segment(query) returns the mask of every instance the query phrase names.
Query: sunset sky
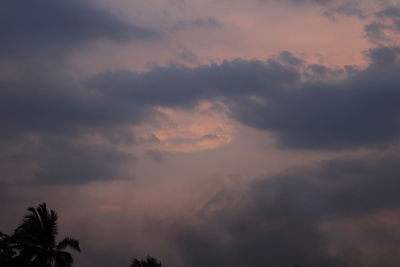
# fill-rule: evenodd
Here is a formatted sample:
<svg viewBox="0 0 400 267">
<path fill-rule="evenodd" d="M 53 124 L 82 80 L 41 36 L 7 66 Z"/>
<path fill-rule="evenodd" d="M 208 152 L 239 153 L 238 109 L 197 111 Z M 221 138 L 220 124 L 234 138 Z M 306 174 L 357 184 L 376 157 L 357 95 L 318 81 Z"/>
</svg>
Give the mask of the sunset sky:
<svg viewBox="0 0 400 267">
<path fill-rule="evenodd" d="M 282 267 L 399 267 L 400 260 L 400 0 L 29 0 L 3 0 L 0 4 L 0 232 L 11 233 L 21 221 L 27 207 L 44 202 L 59 213 L 60 237 L 70 236 L 80 240 L 82 253 L 74 253 L 75 267 L 128 267 L 133 258 L 157 257 L 167 267 L 236 267 L 259 266 Z"/>
</svg>

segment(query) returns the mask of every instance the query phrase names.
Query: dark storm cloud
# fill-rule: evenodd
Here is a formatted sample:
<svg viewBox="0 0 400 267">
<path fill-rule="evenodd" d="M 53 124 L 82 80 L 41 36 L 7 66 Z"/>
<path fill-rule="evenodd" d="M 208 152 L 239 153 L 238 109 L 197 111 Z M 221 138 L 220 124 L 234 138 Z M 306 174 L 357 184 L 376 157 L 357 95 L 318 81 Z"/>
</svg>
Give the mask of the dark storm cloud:
<svg viewBox="0 0 400 267">
<path fill-rule="evenodd" d="M 330 248 L 329 239 L 318 229 L 322 223 L 338 219 L 350 219 L 359 215 L 370 215 L 381 211 L 400 208 L 400 197 L 397 191 L 400 181 L 399 155 L 392 154 L 351 160 L 345 159 L 332 160 L 315 167 L 295 169 L 274 177 L 262 177 L 255 181 L 243 195 L 237 195 L 238 202 L 222 209 L 220 203 L 208 204 L 199 219 L 200 223 L 177 232 L 177 243 L 181 247 L 186 266 L 274 266 L 279 267 L 299 265 L 312 267 L 323 266 L 351 266 L 346 258 L 335 257 L 328 253 Z M 392 263 L 394 267 L 399 262 L 395 255 L 390 255 L 379 264 Z M 372 238 L 376 232 L 367 232 L 363 238 Z M 377 251 L 373 249 L 367 253 L 374 255 Z M 390 242 L 382 244 L 390 249 Z M 221 194 L 218 199 L 223 201 Z"/>
<path fill-rule="evenodd" d="M 208 221 L 196 228 L 190 228 L 184 229 L 177 234 L 177 242 L 181 249 L 184 260 L 184 266 L 191 266 L 195 267 L 206 266 L 236 267 L 243 266 L 270 266 L 283 267 L 296 265 L 313 267 L 322 266 L 337 266 L 331 263 L 335 261 L 324 254 L 323 247 L 324 249 L 323 239 L 320 234 L 316 231 L 316 226 L 311 223 L 298 221 L 297 222 L 283 221 L 270 221 L 270 225 L 265 221 L 269 219 L 255 214 L 249 214 L 240 210 L 237 214 L 215 215 Z"/>
<path fill-rule="evenodd" d="M 262 129 L 271 130 L 277 133 L 282 145 L 287 147 L 296 148 L 327 149 L 342 149 L 366 146 L 382 146 L 397 141 L 400 134 L 398 115 L 400 111 L 397 104 L 400 97 L 398 73 L 400 66 L 398 59 L 399 51 L 398 47 L 383 47 L 371 50 L 368 54 L 372 62 L 368 68 L 344 80 L 334 83 L 315 82 L 305 83 L 297 90 L 288 90 L 280 92 L 269 101 L 267 105 L 260 104 L 256 105 L 239 105 L 233 110 L 234 116 L 243 122 Z"/>
<path fill-rule="evenodd" d="M 52 134 L 50 135 L 41 135 L 33 140 L 29 140 L 29 138 L 20 138 L 16 141 L 20 145 L 2 149 L 3 155 L 0 161 L 0 169 L 2 173 L 0 180 L 0 184 L 22 184 L 32 181 L 36 183 L 52 185 L 71 185 L 86 184 L 95 181 L 106 181 L 115 179 L 132 178 L 128 171 L 127 166 L 131 166 L 136 161 L 133 155 L 118 150 L 110 144 L 92 144 L 78 141 L 73 137 L 69 137 Z M 20 143 L 24 143 L 21 147 Z"/>
<path fill-rule="evenodd" d="M 398 56 L 400 49 L 396 47 L 380 47 L 365 53 L 371 60 L 370 66 L 362 71 L 353 70 L 348 78 L 334 82 L 323 82 L 328 77 L 336 76 L 338 71 L 319 65 L 309 65 L 289 52 L 283 52 L 277 60 L 253 61 L 239 60 L 190 68 L 176 65 L 157 67 L 149 72 L 141 73 L 124 70 L 96 75 L 85 81 L 82 86 L 66 82 L 62 87 L 58 78 L 54 83 L 45 80 L 35 84 L 29 79 L 22 79 L 17 82 L 3 82 L 0 99 L 2 112 L 0 116 L 3 127 L 2 140 L 13 140 L 20 143 L 32 134 L 57 138 L 80 138 L 83 134 L 94 133 L 107 139 L 110 144 L 131 144 L 137 141 L 134 134 L 124 126 L 137 124 L 156 113 L 153 107 L 160 106 L 190 108 L 203 99 L 224 101 L 230 108 L 232 117 L 250 126 L 274 132 L 280 144 L 289 148 L 314 149 L 346 149 L 358 147 L 387 145 L 398 140 L 400 129 L 398 121 L 400 110 L 398 103 L 399 96 L 399 68 Z M 96 179 L 104 180 L 123 176 L 116 171 L 128 160 L 117 151 L 112 151 L 112 147 L 102 148 L 83 145 L 79 147 L 69 141 L 60 145 L 49 146 L 46 142 L 40 143 L 36 151 L 48 151 L 39 155 L 53 154 L 51 157 L 39 157 L 28 153 L 21 162 L 27 162 L 41 167 L 34 171 L 34 178 L 42 183 L 71 184 L 86 183 Z M 151 152 L 147 154 L 156 160 L 161 160 L 160 155 Z M 308 77 L 308 81 L 303 81 L 302 76 Z M 56 162 L 65 162 L 61 166 Z"/>
<path fill-rule="evenodd" d="M 399 47 L 385 47 L 381 46 L 364 53 L 370 58 L 370 64 L 365 70 L 357 70 L 349 66 L 343 69 L 332 69 L 322 65 L 307 65 L 302 59 L 287 51 L 282 52 L 278 58 L 265 61 L 237 60 L 191 68 L 178 65 L 155 68 L 151 71 L 141 73 L 124 70 L 99 74 L 87 79 L 81 85 L 69 81 L 61 75 L 48 73 L 52 79 L 41 77 L 40 72 L 22 76 L 16 81 L 2 81 L 0 95 L 1 110 L 0 117 L 3 128 L 1 134 L 2 140 L 24 140 L 25 136 L 35 134 L 74 138 L 79 138 L 82 134 L 95 133 L 106 138 L 112 144 L 131 144 L 137 141 L 134 134 L 124 126 L 138 124 L 156 113 L 153 107 L 160 106 L 191 108 L 201 100 L 217 100 L 225 102 L 230 108 L 232 117 L 250 126 L 276 133 L 277 141 L 284 147 L 299 149 L 346 149 L 371 146 L 385 146 L 397 141 L 400 134 L 398 100 L 400 96 L 398 74 L 400 67 L 398 58 L 400 51 Z M 348 72 L 350 77 L 340 80 L 325 82 Z M 67 149 L 59 149 L 70 159 Z M 42 170 L 40 177 L 50 177 Z M 50 165 L 42 164 L 50 169 L 51 161 L 47 159 Z M 40 178 L 43 182 L 49 179 Z M 82 156 L 85 151 L 82 147 Z"/>
<path fill-rule="evenodd" d="M 66 49 L 92 41 L 103 40 L 110 40 L 120 42 L 125 42 L 133 40 L 146 39 L 154 38 L 157 34 L 154 30 L 142 27 L 134 26 L 122 21 L 110 14 L 104 11 L 95 9 L 83 1 L 72 0 L 70 1 L 63 0 L 59 1 L 43 0 L 28 1 L 18 0 L 4 0 L 0 12 L 0 26 L 1 38 L 0 57 L 13 56 L 29 56 L 33 53 L 45 50 L 47 54 L 54 49 L 59 53 Z"/>
<path fill-rule="evenodd" d="M 86 84 L 113 98 L 127 99 L 144 104 L 177 107 L 188 107 L 203 99 L 216 99 L 225 101 L 230 107 L 232 117 L 246 124 L 257 128 L 275 132 L 281 145 L 289 148 L 312 149 L 345 149 L 369 146 L 384 146 L 397 141 L 400 135 L 400 126 L 399 121 L 400 107 L 398 103 L 400 96 L 398 74 L 400 70 L 399 57 L 400 51 L 398 47 L 379 47 L 366 52 L 370 60 L 370 66 L 360 72 L 348 65 L 344 70 L 336 70 L 320 65 L 310 65 L 303 68 L 298 67 L 299 62 L 288 61 L 288 53 L 283 53 L 281 59 L 284 63 L 274 60 L 264 62 L 239 60 L 192 68 L 180 66 L 159 67 L 150 72 L 142 73 L 127 71 L 109 72 L 92 77 Z M 346 73 L 350 74 L 347 78 L 333 82 L 324 80 Z M 302 81 L 301 77 L 303 74 L 312 80 Z"/>
<path fill-rule="evenodd" d="M 114 148 L 104 145 L 95 145 L 75 144 L 72 142 L 58 138 L 54 140 L 45 140 L 35 152 L 33 156 L 37 168 L 34 172 L 34 177 L 37 182 L 44 184 L 69 185 L 84 184 L 93 181 L 104 181 L 125 178 L 129 178 L 126 168 L 126 163 L 134 163 L 134 158 L 128 154 L 116 151 Z"/>
<path fill-rule="evenodd" d="M 69 1 L 34 0 L 36 1 L 8 0 L 2 2 L 0 13 L 0 30 L 1 34 L 0 57 L 0 65 L 5 73 L 10 72 L 10 75 L 3 75 L 0 79 L 0 119 L 3 129 L 0 136 L 15 138 L 24 133 L 57 132 L 70 133 L 84 128 L 93 130 L 97 125 L 106 126 L 110 122 L 114 123 L 125 120 L 129 117 L 129 122 L 135 121 L 134 117 L 143 117 L 143 107 L 123 105 L 124 111 L 120 109 L 121 105 L 94 93 L 85 91 L 75 84 L 64 69 L 68 68 L 64 61 L 67 50 L 83 48 L 82 46 L 98 40 L 108 40 L 116 42 L 126 42 L 139 39 L 149 40 L 158 34 L 155 30 L 134 26 L 122 21 L 106 11 L 94 8 L 84 1 L 73 0 Z"/>
<path fill-rule="evenodd" d="M 379 47 L 366 53 L 372 63 L 365 69 L 358 71 L 351 67 L 338 70 L 319 65 L 308 65 L 288 51 L 282 52 L 278 58 L 265 61 L 236 60 L 190 68 L 185 66 L 175 65 L 156 67 L 148 72 L 136 72 L 125 70 L 103 73 L 90 77 L 80 84 L 70 81 L 56 70 L 45 75 L 40 67 L 36 72 L 23 74 L 16 80 L 0 81 L 0 120 L 2 124 L 1 139 L 20 143 L 34 135 L 78 139 L 84 134 L 93 133 L 106 139 L 112 144 L 131 144 L 137 141 L 127 127 L 142 122 L 156 113 L 155 107 L 160 106 L 186 108 L 191 108 L 202 100 L 221 100 L 229 106 L 231 117 L 253 127 L 274 132 L 280 144 L 285 147 L 299 149 L 347 149 L 360 147 L 388 145 L 397 141 L 400 134 L 398 100 L 400 96 L 398 75 L 400 68 L 398 58 L 400 51 L 399 47 Z M 79 166 L 73 154 L 80 155 L 89 162 L 105 161 L 105 177 L 93 171 L 95 164 L 88 164 L 87 170 L 82 168 L 82 177 L 66 171 L 63 166 L 59 166 L 59 171 L 55 170 L 56 162 L 49 158 L 40 158 L 31 161 L 43 169 L 34 174 L 39 181 L 51 183 L 49 176 L 58 177 L 52 183 L 71 183 L 71 176 L 78 177 L 74 183 L 92 181 L 96 175 L 101 179 L 116 177 L 111 170 L 116 168 L 113 160 L 104 160 L 114 156 L 117 161 L 125 162 L 119 153 L 101 150 L 103 157 L 91 152 L 95 148 L 82 146 L 82 151 L 71 143 L 66 146 L 59 146 L 59 155 L 54 150 L 55 158 L 66 161 L 65 166 Z M 329 79 L 346 73 L 350 76 L 344 79 L 333 81 Z M 68 177 L 63 176 L 62 172 L 68 173 Z M 41 149 L 47 149 L 46 142 Z"/>
<path fill-rule="evenodd" d="M 323 221 L 343 218 L 378 212 L 384 209 L 396 209 L 400 207 L 400 198 L 396 189 L 400 184 L 400 168 L 398 164 L 400 157 L 396 154 L 389 154 L 384 156 L 376 155 L 362 159 L 336 159 L 325 162 L 319 166 L 307 169 L 298 169 L 289 171 L 272 179 L 262 179 L 254 183 L 251 193 L 255 196 L 255 203 L 264 203 L 262 207 L 264 215 L 272 219 L 287 217 L 288 210 L 293 219 L 301 219 L 303 214 L 314 221 Z"/>
<path fill-rule="evenodd" d="M 0 82 L 2 86 L 0 93 L 0 119 L 2 126 L 0 141 L 9 145 L 0 147 L 3 155 L 0 159 L 0 169 L 3 175 L 1 180 L 18 182 L 27 181 L 27 177 L 32 177 L 35 182 L 50 184 L 79 184 L 86 183 L 96 180 L 108 180 L 127 177 L 124 164 L 135 163 L 131 156 L 115 150 L 114 145 L 130 145 L 137 142 L 135 135 L 124 125 L 137 123 L 153 113 L 149 108 L 134 104 L 125 104 L 82 89 L 78 86 L 74 86 L 65 79 L 57 79 L 56 83 L 28 79 L 24 81 L 22 77 L 16 82 Z M 79 144 L 79 139 L 85 134 L 95 134 L 106 140 L 106 145 Z"/>
<path fill-rule="evenodd" d="M 86 91 L 79 87 L 71 87 L 58 84 L 63 81 L 59 81 L 55 84 L 43 82 L 31 83 L 29 79 L 28 81 L 1 83 L 2 90 L 0 90 L 0 119 L 3 130 L 0 134 L 0 136 L 14 138 L 24 134 L 34 133 L 51 132 L 66 135 L 75 134 L 79 134 L 83 132 L 91 132 L 102 129 L 107 131 L 106 127 L 119 124 L 138 122 L 151 112 L 147 108 L 131 102 L 127 103 L 119 99 L 106 98 L 103 96 L 92 92 Z"/>
<path fill-rule="evenodd" d="M 110 146 L 106 149 L 83 144 L 79 146 L 75 144 L 86 134 L 95 134 L 113 145 L 132 144 L 139 141 L 127 127 L 140 123 L 157 113 L 154 106 L 186 107 L 190 108 L 201 99 L 222 98 L 231 91 L 239 100 L 244 88 L 257 91 L 261 94 L 268 94 L 271 90 L 261 87 L 266 83 L 270 84 L 271 89 L 296 82 L 299 78 L 296 70 L 290 66 L 284 66 L 272 60 L 268 63 L 237 60 L 232 62 L 226 62 L 221 65 L 214 65 L 191 68 L 181 66 L 159 67 L 148 73 L 136 73 L 128 71 L 121 71 L 100 74 L 85 82 L 85 87 L 58 76 L 54 80 L 33 74 L 20 77 L 17 81 L 2 81 L 0 93 L 0 121 L 2 125 L 1 139 L 6 142 L 12 142 L 15 148 L 26 141 L 29 145 L 18 153 L 18 157 L 14 157 L 14 165 L 26 166 L 31 170 L 36 181 L 52 184 L 75 184 L 91 182 L 95 179 L 104 180 L 115 178 L 120 174 L 115 171 L 128 161 Z M 0 162 L 1 167 L 7 169 L 9 158 Z M 4 150 L 4 155 L 12 155 L 14 148 Z M 33 145 L 32 137 L 39 138 L 40 142 Z M 54 141 L 52 146 L 46 141 L 49 137 Z M 37 154 L 30 153 L 32 144 Z M 149 154 L 156 159 L 160 159 L 159 155 Z M 30 165 L 39 166 L 39 171 Z M 49 77 L 53 77 L 52 72 L 48 72 Z M 191 142 L 195 140 L 185 140 Z"/>
<path fill-rule="evenodd" d="M 3 72 L 0 79 L 0 121 L 2 128 L 0 135 L 0 145 L 2 149 L 2 156 L 0 160 L 0 168 L 3 174 L 2 181 L 19 183 L 32 177 L 37 182 L 52 184 L 74 184 L 87 183 L 94 180 L 106 180 L 125 177 L 123 163 L 132 162 L 131 156 L 123 154 L 110 145 L 76 144 L 83 134 L 95 133 L 105 138 L 111 144 L 131 144 L 136 142 L 134 134 L 126 128 L 124 124 L 135 124 L 153 113 L 149 108 L 119 100 L 107 98 L 93 91 L 86 91 L 69 76 L 70 67 L 66 63 L 69 53 L 84 48 L 96 41 L 107 41 L 125 43 L 140 40 L 152 41 L 160 35 L 156 30 L 130 24 L 118 18 L 105 10 L 96 8 L 87 2 L 75 0 L 62 1 L 40 0 L 31 1 L 13 0 L 6 0 L 1 3 L 0 14 L 0 66 Z"/>
<path fill-rule="evenodd" d="M 124 70 L 112 72 L 108 72 L 94 76 L 86 81 L 86 85 L 97 90 L 106 96 L 149 105 L 174 106 L 185 106 L 189 107 L 203 99 L 227 98 L 232 99 L 238 97 L 242 97 L 246 98 L 249 94 L 258 94 L 262 96 L 268 95 L 286 86 L 293 86 L 300 80 L 300 74 L 294 67 L 287 65 L 283 65 L 276 61 L 270 60 L 266 62 L 258 61 L 248 61 L 239 59 L 234 61 L 226 61 L 219 65 L 217 64 L 205 65 L 193 68 L 179 65 L 173 65 L 165 67 L 157 67 L 150 72 L 145 73 L 141 73 Z"/>
</svg>

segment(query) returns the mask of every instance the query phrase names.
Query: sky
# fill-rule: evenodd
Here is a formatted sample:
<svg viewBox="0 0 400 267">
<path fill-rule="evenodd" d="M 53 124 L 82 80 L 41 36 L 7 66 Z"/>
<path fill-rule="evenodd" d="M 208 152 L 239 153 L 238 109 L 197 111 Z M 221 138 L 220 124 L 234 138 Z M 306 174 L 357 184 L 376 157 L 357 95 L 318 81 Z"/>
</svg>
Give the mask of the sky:
<svg viewBox="0 0 400 267">
<path fill-rule="evenodd" d="M 133 258 L 157 257 L 166 267 L 235 267 L 258 266 L 290 267 L 296 265 L 311 267 L 392 267 L 400 265 L 400 193 L 400 14 L 400 2 L 395 0 L 102 0 L 3 0 L 0 5 L 0 207 L 1 211 L 0 230 L 9 234 L 19 225 L 28 207 L 44 202 L 59 213 L 60 238 L 70 236 L 80 240 L 82 252 L 74 254 L 75 266 L 89 267 L 129 266 Z"/>
</svg>

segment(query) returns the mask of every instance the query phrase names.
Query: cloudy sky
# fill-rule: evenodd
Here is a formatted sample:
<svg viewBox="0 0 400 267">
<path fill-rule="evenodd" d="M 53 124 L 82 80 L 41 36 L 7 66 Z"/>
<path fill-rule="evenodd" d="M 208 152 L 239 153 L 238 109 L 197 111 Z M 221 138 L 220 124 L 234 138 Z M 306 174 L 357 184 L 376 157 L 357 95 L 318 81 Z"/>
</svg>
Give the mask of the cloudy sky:
<svg viewBox="0 0 400 267">
<path fill-rule="evenodd" d="M 65 0 L 3 0 L 0 6 L 0 207 L 1 211 L 0 230 L 9 234 L 20 223 L 26 207 L 45 202 L 60 214 L 60 237 L 66 235 L 80 239 L 82 252 L 75 255 L 75 266 L 90 267 L 128 266 L 133 258 L 156 257 L 167 267 L 238 267 L 257 266 L 290 267 L 296 264 L 308 267 L 392 267 L 400 265 L 400 163 L 400 0 Z"/>
</svg>

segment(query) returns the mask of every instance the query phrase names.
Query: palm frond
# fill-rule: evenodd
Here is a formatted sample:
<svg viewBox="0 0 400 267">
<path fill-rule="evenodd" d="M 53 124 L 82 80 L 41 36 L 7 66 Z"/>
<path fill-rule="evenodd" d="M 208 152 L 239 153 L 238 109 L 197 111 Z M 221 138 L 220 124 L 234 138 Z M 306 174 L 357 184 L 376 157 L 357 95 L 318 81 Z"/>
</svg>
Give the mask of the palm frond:
<svg viewBox="0 0 400 267">
<path fill-rule="evenodd" d="M 53 210 L 48 210 L 45 203 L 41 203 L 37 208 L 27 208 L 30 213 L 25 216 L 23 224 L 18 229 L 21 234 L 25 235 L 29 234 L 32 242 L 42 243 L 47 246 L 55 246 L 55 239 L 58 233 L 57 218 L 57 213 Z"/>
<path fill-rule="evenodd" d="M 144 262 L 142 261 L 140 261 L 136 259 L 134 259 L 130 267 L 144 267 Z"/>
<path fill-rule="evenodd" d="M 39 205 L 37 209 L 36 209 L 39 215 L 42 229 L 47 235 L 48 241 L 50 242 L 54 242 L 55 236 L 57 236 L 58 232 L 57 220 L 58 218 L 57 213 L 53 210 L 48 210 L 46 205 L 47 204 L 43 203 Z"/>
<path fill-rule="evenodd" d="M 10 248 L 19 252 L 16 258 L 16 266 L 43 267 L 69 267 L 72 265 L 73 261 L 71 254 L 62 250 L 66 248 L 71 248 L 75 250 L 80 251 L 79 241 L 72 238 L 66 238 L 56 245 L 55 241 L 58 233 L 58 218 L 57 213 L 53 210 L 48 210 L 46 204 L 42 203 L 35 208 L 31 207 L 28 208 L 28 214 L 24 216 L 22 224 L 15 230 L 13 235 L 9 238 L 12 246 Z M 0 242 L 7 238 L 4 234 L 0 233 Z"/>
<path fill-rule="evenodd" d="M 69 247 L 75 250 L 80 252 L 80 248 L 79 241 L 75 239 L 71 238 L 66 238 L 61 241 L 61 243 L 60 241 L 56 247 L 57 249 L 61 250 Z"/>
<path fill-rule="evenodd" d="M 160 263 L 157 259 L 150 256 L 149 257 L 148 255 L 146 260 L 142 260 L 134 259 L 131 265 L 131 267 L 161 267 L 161 261 Z"/>
<path fill-rule="evenodd" d="M 73 258 L 70 253 L 62 251 L 57 251 L 55 258 L 55 267 L 71 267 L 73 263 Z"/>
</svg>

